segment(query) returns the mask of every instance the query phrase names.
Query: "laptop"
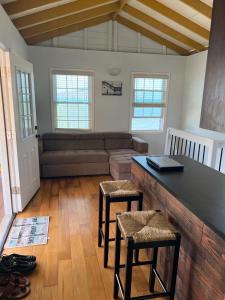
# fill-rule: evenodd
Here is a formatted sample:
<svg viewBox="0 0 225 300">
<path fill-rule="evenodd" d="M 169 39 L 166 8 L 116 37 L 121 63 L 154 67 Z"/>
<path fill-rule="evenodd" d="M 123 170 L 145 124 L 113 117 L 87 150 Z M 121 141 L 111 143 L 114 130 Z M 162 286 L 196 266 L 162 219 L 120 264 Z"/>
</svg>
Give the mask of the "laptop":
<svg viewBox="0 0 225 300">
<path fill-rule="evenodd" d="M 175 171 L 181 171 L 184 169 L 184 165 L 183 165 L 171 158 L 167 156 L 148 156 L 147 158 L 146 156 L 147 163 L 152 167 L 158 170 L 163 170 L 168 171 L 166 170 Z"/>
</svg>

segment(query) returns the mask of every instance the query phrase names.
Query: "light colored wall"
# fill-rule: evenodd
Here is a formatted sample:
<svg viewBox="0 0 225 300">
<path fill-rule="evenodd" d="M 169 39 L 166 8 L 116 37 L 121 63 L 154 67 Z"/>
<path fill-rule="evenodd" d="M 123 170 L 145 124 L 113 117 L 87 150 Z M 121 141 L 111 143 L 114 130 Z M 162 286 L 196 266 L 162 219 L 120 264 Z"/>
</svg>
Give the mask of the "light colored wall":
<svg viewBox="0 0 225 300">
<path fill-rule="evenodd" d="M 0 47 L 4 46 L 7 50 L 9 49 L 18 55 L 24 58 L 28 58 L 28 48 L 25 42 L 17 30 L 4 10 L 0 4 Z"/>
<path fill-rule="evenodd" d="M 65 35 L 53 38 L 49 40 L 40 43 L 37 45 L 43 46 L 47 46 L 61 48 L 81 49 L 88 50 L 113 51 L 141 53 L 168 54 L 177 54 L 172 50 L 168 49 L 167 47 L 155 42 L 151 39 L 147 38 L 139 33 L 128 28 L 120 24 L 115 21 L 109 21 L 107 22 Z"/>
<path fill-rule="evenodd" d="M 189 56 L 186 60 L 185 75 L 184 92 L 182 112 L 182 122 L 181 126 L 183 130 L 185 130 L 205 136 L 207 136 L 216 139 L 225 139 L 225 135 L 218 132 L 207 130 L 200 128 L 200 120 L 202 103 L 205 77 L 207 58 L 207 51 L 205 51 L 200 53 Z"/>
<path fill-rule="evenodd" d="M 33 46 L 29 46 L 29 57 L 34 66 L 34 70 L 36 94 L 37 118 L 40 133 L 48 132 L 52 130 L 51 124 L 50 85 L 50 67 L 63 68 L 86 69 L 93 70 L 95 74 L 95 131 L 129 131 L 129 125 L 130 103 L 131 87 L 131 72 L 137 71 L 150 72 L 166 72 L 170 73 L 169 99 L 167 115 L 167 126 L 176 127 L 180 127 L 180 121 L 181 104 L 183 92 L 185 57 L 145 54 L 126 53 L 98 51 L 90 51 Z M 101 96 L 101 80 L 123 80 L 123 97 L 107 96 Z M 142 136 L 150 143 L 150 148 L 152 153 L 162 153 L 164 145 L 165 132 L 158 134 L 146 134 Z M 122 71 L 118 76 L 114 77 L 110 76 L 107 71 L 111 67 L 117 67 L 121 67 Z"/>
</svg>

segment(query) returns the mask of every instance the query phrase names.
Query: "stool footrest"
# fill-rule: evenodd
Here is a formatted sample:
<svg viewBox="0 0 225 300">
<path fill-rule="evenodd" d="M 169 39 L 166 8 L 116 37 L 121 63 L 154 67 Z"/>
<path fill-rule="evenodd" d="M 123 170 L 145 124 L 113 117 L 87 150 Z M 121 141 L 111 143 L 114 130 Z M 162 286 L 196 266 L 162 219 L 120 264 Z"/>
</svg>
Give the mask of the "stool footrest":
<svg viewBox="0 0 225 300">
<path fill-rule="evenodd" d="M 169 297 L 170 295 L 170 293 L 169 292 L 163 293 L 164 292 L 160 293 L 156 293 L 142 296 L 132 297 L 131 296 L 130 300 L 143 300 L 152 299 L 165 297 Z"/>
<path fill-rule="evenodd" d="M 110 220 L 109 223 L 116 223 L 116 220 Z M 105 224 L 105 221 L 100 222 L 103 224 Z"/>
<path fill-rule="evenodd" d="M 104 240 L 104 233 L 102 229 L 99 230 L 103 240 Z M 112 242 L 115 241 L 115 238 L 110 238 L 109 237 L 108 242 Z M 121 240 L 125 239 L 121 237 Z"/>
<path fill-rule="evenodd" d="M 163 297 L 167 297 L 171 295 L 171 293 L 166 290 L 165 291 L 165 292 L 154 293 L 146 295 L 134 297 L 128 298 L 131 300 L 143 300 L 159 298 Z M 124 291 L 123 287 L 119 274 L 115 274 L 116 279 L 118 284 L 119 289 L 121 293 L 122 299 L 124 299 Z M 158 272 L 156 271 L 157 272 L 156 275 L 158 278 Z"/>
<path fill-rule="evenodd" d="M 132 266 L 136 266 L 149 265 L 153 263 L 153 261 L 140 261 L 132 263 Z M 118 267 L 120 268 L 124 268 L 125 266 L 125 264 L 122 264 Z"/>
</svg>

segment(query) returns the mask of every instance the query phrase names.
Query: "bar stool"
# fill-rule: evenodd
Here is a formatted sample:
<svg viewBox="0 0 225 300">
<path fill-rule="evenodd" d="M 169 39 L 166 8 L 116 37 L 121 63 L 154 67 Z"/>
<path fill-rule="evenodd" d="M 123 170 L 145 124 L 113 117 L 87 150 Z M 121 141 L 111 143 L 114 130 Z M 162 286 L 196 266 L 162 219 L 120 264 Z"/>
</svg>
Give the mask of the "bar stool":
<svg viewBox="0 0 225 300">
<path fill-rule="evenodd" d="M 142 211 L 143 199 L 143 193 L 137 189 L 131 181 L 127 180 L 119 180 L 115 181 L 105 181 L 100 183 L 99 192 L 99 212 L 98 235 L 98 247 L 101 247 L 103 238 L 104 242 L 104 267 L 106 268 L 108 264 L 108 258 L 109 242 L 115 241 L 115 238 L 109 238 L 109 227 L 110 223 L 115 223 L 117 220 L 110 220 L 110 207 L 111 203 L 120 202 L 127 202 L 127 211 L 131 211 L 131 206 L 133 201 L 137 201 L 137 209 Z M 105 197 L 105 219 L 103 222 L 103 200 Z M 105 229 L 103 234 L 102 224 L 105 224 Z M 136 254 L 136 258 L 138 258 L 138 251 Z"/>
<path fill-rule="evenodd" d="M 174 298 L 179 255 L 180 241 L 180 235 L 173 226 L 163 215 L 160 211 L 151 210 L 149 211 L 145 211 L 127 212 L 117 215 L 115 259 L 114 288 L 114 299 L 118 298 L 118 290 L 120 289 L 122 295 L 122 299 L 126 300 L 131 299 L 139 300 L 144 299 L 150 299 L 164 297 L 168 297 L 168 299 L 173 300 Z M 154 293 L 155 280 L 156 276 L 164 292 L 160 292 L 143 296 L 131 297 L 132 269 L 133 266 L 145 265 L 147 264 L 151 265 L 150 273 L 149 288 L 151 293 Z M 167 289 L 157 270 L 157 256 L 159 247 L 168 247 L 170 246 L 174 246 L 174 250 L 172 274 L 169 291 Z M 133 251 L 137 249 L 148 249 L 153 247 L 153 257 L 151 261 L 143 261 L 133 262 Z M 126 264 L 121 266 L 120 261 L 121 235 L 122 235 L 126 243 Z M 125 267 L 125 283 L 124 289 L 119 275 L 120 269 Z"/>
</svg>

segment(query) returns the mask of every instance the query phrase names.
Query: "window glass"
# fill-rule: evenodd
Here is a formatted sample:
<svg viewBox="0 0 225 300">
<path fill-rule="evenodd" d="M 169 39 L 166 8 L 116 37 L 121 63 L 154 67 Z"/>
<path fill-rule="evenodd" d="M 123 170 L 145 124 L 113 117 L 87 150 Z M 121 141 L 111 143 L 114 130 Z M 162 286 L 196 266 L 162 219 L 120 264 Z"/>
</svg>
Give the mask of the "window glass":
<svg viewBox="0 0 225 300">
<path fill-rule="evenodd" d="M 138 76 L 134 75 L 133 79 L 133 91 L 132 108 L 131 131 L 161 131 L 163 128 L 165 111 L 166 107 L 166 99 L 168 78 L 166 76 L 162 76 L 162 78 L 154 76 L 151 79 L 151 75 L 146 76 L 145 74 Z"/>
<path fill-rule="evenodd" d="M 73 74 L 53 74 L 53 98 L 55 125 L 55 129 L 91 129 L 91 115 L 92 93 L 92 76 L 88 75 L 80 75 L 75 73 Z"/>
</svg>

